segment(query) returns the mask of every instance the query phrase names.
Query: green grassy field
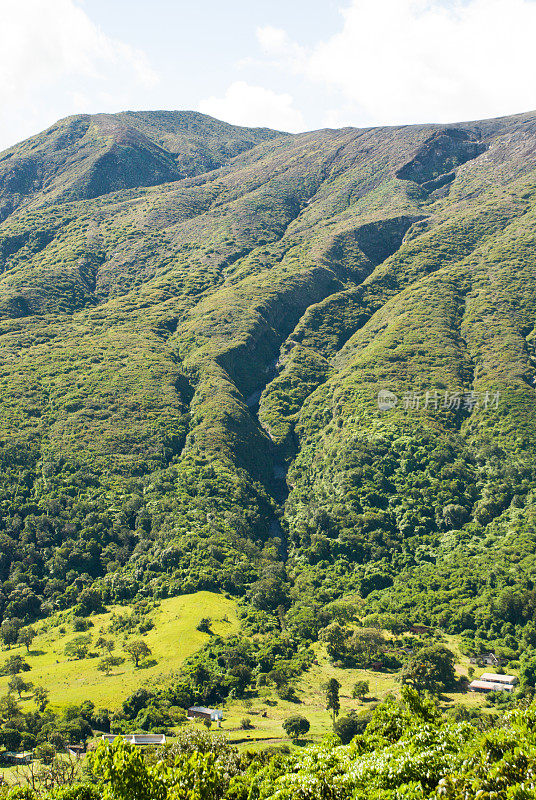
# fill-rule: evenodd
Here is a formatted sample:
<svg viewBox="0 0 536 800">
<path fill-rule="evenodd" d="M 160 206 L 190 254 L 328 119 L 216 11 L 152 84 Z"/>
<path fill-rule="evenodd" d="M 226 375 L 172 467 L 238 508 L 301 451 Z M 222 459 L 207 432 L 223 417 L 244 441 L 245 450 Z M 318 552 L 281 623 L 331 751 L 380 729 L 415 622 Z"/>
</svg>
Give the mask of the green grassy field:
<svg viewBox="0 0 536 800">
<path fill-rule="evenodd" d="M 284 741 L 291 744 L 282 727 L 283 721 L 292 714 L 298 713 L 306 717 L 311 725 L 307 739 L 315 739 L 333 731 L 331 714 L 326 710 L 325 685 L 330 678 L 336 678 L 340 684 L 341 716 L 353 709 L 359 713 L 364 711 L 378 700 L 383 700 L 389 693 L 398 694 L 400 689 L 396 673 L 382 673 L 359 669 L 339 669 L 330 664 L 325 649 L 322 645 L 315 645 L 316 659 L 311 668 L 303 674 L 297 685 L 297 695 L 301 703 L 293 703 L 279 699 L 273 691 L 260 689 L 259 697 L 251 701 L 246 700 L 229 702 L 224 706 L 225 716 L 222 729 L 227 731 L 231 740 L 237 743 L 241 749 L 257 749 Z M 455 704 L 460 704 L 470 707 L 482 707 L 486 696 L 478 693 L 450 692 L 442 695 L 441 705 L 446 708 Z M 456 655 L 456 670 L 459 675 L 466 675 L 470 660 L 460 653 L 455 637 L 448 637 L 447 645 Z M 352 697 L 353 685 L 360 680 L 368 680 L 371 694 L 362 702 Z M 248 731 L 241 728 L 241 719 L 249 717 L 254 728 Z M 474 673 L 477 677 L 490 668 L 476 668 Z"/>
<path fill-rule="evenodd" d="M 245 703 L 236 702 L 227 706 L 223 728 L 230 730 L 230 737 L 233 741 L 246 739 L 247 745 L 260 739 L 287 739 L 281 723 L 289 716 L 296 713 L 306 716 L 311 724 L 308 738 L 317 738 L 332 731 L 332 716 L 326 709 L 324 686 L 330 678 L 335 677 L 340 683 L 341 715 L 353 709 L 359 712 L 365 710 L 374 697 L 380 699 L 396 689 L 395 675 L 356 669 L 339 669 L 330 664 L 323 646 L 317 644 L 315 664 L 303 674 L 297 685 L 297 693 L 300 703 L 285 702 L 267 690 L 260 690 L 261 695 L 249 709 Z M 356 681 L 365 679 L 370 681 L 371 697 L 364 703 L 352 698 L 352 688 Z M 240 730 L 240 720 L 245 717 L 249 717 L 255 727 L 253 731 Z M 266 717 L 261 716 L 266 711 Z"/>
<path fill-rule="evenodd" d="M 186 658 L 208 642 L 209 635 L 196 629 L 202 617 L 210 618 L 212 632 L 225 636 L 236 632 L 239 626 L 235 601 L 206 591 L 164 600 L 148 614 L 155 627 L 142 636 L 157 663 L 145 669 L 136 669 L 128 659 L 107 676 L 98 670 L 99 657 L 70 660 L 64 654 L 65 645 L 77 636 L 67 612 L 57 615 L 52 624 L 41 623 L 36 626 L 38 634 L 27 655 L 25 647 L 13 647 L 8 654 L 21 654 L 31 666 L 31 671 L 24 674 L 24 678 L 49 689 L 52 706 L 59 707 L 92 699 L 96 706 L 113 710 L 141 684 L 155 686 L 166 683 Z M 280 700 L 273 687 L 261 688 L 257 697 L 229 700 L 220 706 L 225 710 L 222 728 L 241 749 L 254 749 L 289 741 L 281 725 L 288 716 L 297 713 L 306 716 L 311 725 L 308 739 L 317 739 L 332 731 L 332 719 L 325 706 L 325 685 L 330 678 L 336 678 L 340 684 L 341 715 L 353 710 L 359 713 L 392 693 L 397 694 L 400 687 L 396 673 L 383 673 L 366 670 L 337 668 L 330 663 L 323 645 L 316 644 L 314 664 L 297 680 L 296 691 L 299 702 Z M 114 614 L 124 615 L 131 612 L 123 606 L 114 606 L 105 613 L 91 616 L 92 651 L 96 652 L 95 642 L 101 634 L 105 634 Z M 479 694 L 453 692 L 443 695 L 442 704 L 446 707 L 457 702 L 471 707 L 484 705 L 485 697 Z M 461 653 L 455 637 L 447 637 L 446 644 L 456 655 L 456 670 L 459 675 L 467 675 L 469 659 Z M 369 681 L 370 695 L 362 702 L 352 697 L 353 686 L 359 680 Z M 120 633 L 112 634 L 116 642 L 115 653 L 120 653 L 124 644 L 140 635 Z M 30 694 L 23 696 L 23 705 L 31 709 L 33 701 Z M 0 694 L 7 691 L 8 677 L 1 677 Z M 253 727 L 246 731 L 241 725 L 243 718 L 249 718 Z M 484 670 L 476 668 L 475 678 Z"/>
<path fill-rule="evenodd" d="M 150 615 L 156 626 L 144 635 L 127 637 L 122 633 L 107 636 L 116 639 L 116 653 L 120 655 L 124 639 L 142 638 L 150 648 L 157 663 L 146 669 L 136 669 L 131 661 L 127 660 L 107 676 L 97 668 L 99 661 L 98 657 L 70 661 L 64 654 L 65 645 L 79 635 L 73 631 L 72 623 L 64 622 L 43 631 L 43 624 L 35 626 L 39 633 L 27 654 L 25 647 L 14 647 L 8 652 L 4 650 L 4 658 L 11 654 L 20 654 L 29 662 L 32 671 L 23 674 L 26 679 L 49 690 L 51 705 L 60 706 L 92 700 L 97 707 L 115 708 L 141 684 L 164 682 L 169 674 L 179 668 L 184 659 L 199 649 L 210 638 L 195 628 L 203 617 L 211 618 L 214 633 L 226 635 L 236 632 L 238 625 L 235 602 L 218 594 L 203 591 L 197 593 L 164 600 Z M 124 615 L 129 613 L 128 607 L 111 607 L 107 613 L 91 616 L 92 626 L 89 631 L 93 644 L 110 623 L 113 612 Z M 8 677 L 1 677 L 0 682 L 0 694 L 7 691 Z M 33 703 L 29 695 L 22 703 L 29 706 Z M 60 627 L 65 627 L 66 634 L 60 634 Z"/>
</svg>

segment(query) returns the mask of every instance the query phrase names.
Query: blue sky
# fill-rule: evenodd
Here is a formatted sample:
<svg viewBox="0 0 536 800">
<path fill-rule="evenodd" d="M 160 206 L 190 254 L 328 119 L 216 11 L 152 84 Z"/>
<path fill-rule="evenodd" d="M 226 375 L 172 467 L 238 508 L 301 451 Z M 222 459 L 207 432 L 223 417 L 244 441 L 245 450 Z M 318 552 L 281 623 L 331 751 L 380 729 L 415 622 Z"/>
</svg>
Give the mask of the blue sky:
<svg viewBox="0 0 536 800">
<path fill-rule="evenodd" d="M 536 0 L 265 0 L 203 0 L 196 2 L 155 0 L 2 0 L 0 32 L 0 149 L 45 128 L 59 118 L 76 113 L 156 108 L 199 110 L 237 124 L 266 126 L 295 131 L 322 127 L 379 125 L 431 121 L 444 122 L 508 114 L 536 108 Z"/>
</svg>

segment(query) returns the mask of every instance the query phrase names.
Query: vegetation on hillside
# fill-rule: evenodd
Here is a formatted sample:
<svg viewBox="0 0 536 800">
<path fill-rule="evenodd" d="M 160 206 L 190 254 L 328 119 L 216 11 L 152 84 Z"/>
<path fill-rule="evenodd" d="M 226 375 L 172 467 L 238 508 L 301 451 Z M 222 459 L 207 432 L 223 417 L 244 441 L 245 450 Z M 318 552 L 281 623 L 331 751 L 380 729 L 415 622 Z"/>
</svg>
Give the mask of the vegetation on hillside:
<svg viewBox="0 0 536 800">
<path fill-rule="evenodd" d="M 449 664 L 420 673 L 407 655 L 408 633 L 416 622 L 458 637 L 464 654 L 475 657 L 493 649 L 504 665 L 529 677 L 536 657 L 535 582 L 536 239 L 536 161 L 534 114 L 457 126 L 329 130 L 291 136 L 271 131 L 239 129 L 193 113 L 142 113 L 74 117 L 3 153 L 0 174 L 0 605 L 2 642 L 32 666 L 31 629 L 65 615 L 74 628 L 62 656 L 83 662 L 97 645 L 90 624 L 119 604 L 132 604 L 136 616 L 103 633 L 97 665 L 101 682 L 159 657 L 141 612 L 164 600 L 203 591 L 226 593 L 240 599 L 241 630 L 213 630 L 204 613 L 195 622 L 199 639 L 179 673 L 154 692 L 149 686 L 109 727 L 155 729 L 173 726 L 189 703 L 218 703 L 269 687 L 285 702 L 295 702 L 297 679 L 312 666 L 319 640 L 335 665 L 395 673 L 419 688 L 433 689 Z M 12 695 L 25 696 L 24 682 L 45 688 L 11 664 Z M 18 733 L 37 737 L 39 731 L 22 716 Z M 397 401 L 387 408 L 377 404 L 380 391 Z M 107 650 L 107 636 L 131 638 Z M 469 758 L 460 738 L 452 752 Z M 339 727 L 346 739 L 355 722 Z"/>
<path fill-rule="evenodd" d="M 80 764 L 61 766 L 43 752 L 45 762 L 40 768 L 26 774 L 19 787 L 5 790 L 3 795 L 10 800 L 46 798 L 80 800 L 127 800 L 134 797 L 138 800 L 172 800 L 186 795 L 194 800 L 252 798 L 336 797 L 341 798 L 452 798 L 513 797 L 528 798 L 533 796 L 533 775 L 536 763 L 534 706 L 507 712 L 495 726 L 480 716 L 469 717 L 454 713 L 442 715 L 431 699 L 407 687 L 398 701 L 392 698 L 377 706 L 348 742 L 334 734 L 315 745 L 290 751 L 288 747 L 260 754 L 249 752 L 242 755 L 221 736 L 198 732 L 184 732 L 175 742 L 154 754 L 116 740 L 113 744 L 102 743 Z M 307 736 L 308 720 L 297 716 L 286 724 L 290 736 Z"/>
</svg>

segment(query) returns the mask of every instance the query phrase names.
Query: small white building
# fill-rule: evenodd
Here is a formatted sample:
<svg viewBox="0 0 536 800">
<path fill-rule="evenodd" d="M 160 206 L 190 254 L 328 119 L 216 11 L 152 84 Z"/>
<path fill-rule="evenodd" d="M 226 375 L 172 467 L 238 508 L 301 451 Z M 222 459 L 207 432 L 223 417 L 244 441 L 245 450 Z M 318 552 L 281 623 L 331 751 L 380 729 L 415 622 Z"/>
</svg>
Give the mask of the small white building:
<svg viewBox="0 0 536 800">
<path fill-rule="evenodd" d="M 514 686 L 519 682 L 516 676 L 501 674 L 487 673 L 483 673 L 480 677 L 480 681 L 486 681 L 498 683 L 506 685 Z"/>
<path fill-rule="evenodd" d="M 213 723 L 215 721 L 219 723 L 223 718 L 223 712 L 218 709 L 214 709 L 206 707 L 199 707 L 193 706 L 187 709 L 187 718 L 191 720 L 192 719 L 199 718 L 209 720 Z"/>
<path fill-rule="evenodd" d="M 137 734 L 103 734 L 101 739 L 112 743 L 115 739 L 119 738 L 128 743 L 138 746 L 160 746 L 165 744 L 166 738 L 164 734 Z"/>
<path fill-rule="evenodd" d="M 468 690 L 474 692 L 479 692 L 502 691 L 512 692 L 519 680 L 514 676 L 501 674 L 487 673 L 483 673 L 480 678 L 472 681 L 469 685 Z"/>
</svg>

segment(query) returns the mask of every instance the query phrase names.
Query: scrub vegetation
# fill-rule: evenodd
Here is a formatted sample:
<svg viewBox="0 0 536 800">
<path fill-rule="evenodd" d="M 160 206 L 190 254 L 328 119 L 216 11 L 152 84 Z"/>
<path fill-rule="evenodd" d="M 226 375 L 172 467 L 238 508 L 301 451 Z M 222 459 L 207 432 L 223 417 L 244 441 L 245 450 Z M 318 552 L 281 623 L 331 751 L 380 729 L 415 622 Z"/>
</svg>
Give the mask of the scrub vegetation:
<svg viewBox="0 0 536 800">
<path fill-rule="evenodd" d="M 448 721 L 407 689 L 401 700 L 387 699 L 364 724 L 332 710 L 340 743 L 355 729 L 353 743 L 241 767 L 224 787 L 208 752 L 210 784 L 199 796 L 243 798 L 287 791 L 301 771 L 308 786 L 324 756 L 329 762 L 342 797 L 365 797 L 363 786 L 377 787 L 378 796 L 431 797 L 441 784 L 442 795 L 470 797 L 456 777 L 464 762 L 470 785 L 483 791 L 476 753 L 498 776 L 512 739 L 520 736 L 531 754 L 530 710 L 513 712 L 488 734 L 499 707 L 527 703 L 536 680 L 536 266 L 536 115 L 530 114 L 474 123 L 317 131 L 298 135 L 230 126 L 194 112 L 130 112 L 69 118 L 0 155 L 0 634 L 7 652 L 30 664 L 0 678 L 18 703 L 40 686 L 59 707 L 62 681 L 92 731 L 117 722 L 117 731 L 175 729 L 189 704 L 225 704 L 239 712 L 244 738 L 256 719 L 240 703 L 263 696 L 288 705 L 289 741 L 319 734 L 299 702 L 301 687 L 320 656 L 357 682 L 387 675 L 390 688 L 410 687 L 435 693 L 460 690 L 460 664 L 491 652 L 522 681 L 512 699 L 492 698 L 484 722 Z M 99 702 L 118 685 L 108 722 L 82 706 L 83 684 L 73 689 L 71 669 L 95 651 L 98 637 L 105 640 L 86 674 Z M 43 725 L 10 705 L 2 726 L 38 738 Z M 427 784 L 415 764 L 439 748 L 446 754 Z M 62 652 L 37 645 L 54 627 L 66 627 Z M 166 611 L 192 602 L 192 620 L 182 629 Z M 383 783 L 382 765 L 400 760 L 400 784 Z M 146 769 L 142 781 L 159 781 L 158 770 L 131 755 L 133 770 Z M 101 769 L 114 773 L 113 760 L 126 754 L 101 751 Z M 201 768 L 182 753 L 178 769 L 191 776 Z M 138 682 L 138 673 L 161 677 L 158 686 Z M 160 796 L 175 797 L 172 771 Z M 104 796 L 123 797 L 110 782 Z M 416 625 L 430 630 L 414 642 Z"/>
</svg>

